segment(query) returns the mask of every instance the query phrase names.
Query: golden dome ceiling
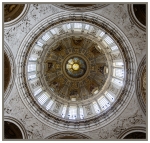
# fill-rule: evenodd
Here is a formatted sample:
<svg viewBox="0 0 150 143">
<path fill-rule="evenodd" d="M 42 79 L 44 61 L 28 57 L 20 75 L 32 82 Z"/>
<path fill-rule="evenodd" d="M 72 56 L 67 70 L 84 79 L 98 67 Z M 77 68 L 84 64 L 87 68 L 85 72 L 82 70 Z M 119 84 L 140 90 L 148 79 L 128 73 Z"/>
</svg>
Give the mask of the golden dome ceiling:
<svg viewBox="0 0 150 143">
<path fill-rule="evenodd" d="M 78 36 L 79 37 L 72 36 L 61 40 L 56 43 L 54 47 L 49 47 L 50 50 L 46 56 L 44 63 L 45 63 L 45 70 L 44 68 L 45 79 L 47 82 L 49 86 L 49 88 L 59 96 L 68 100 L 77 100 L 77 101 L 86 99 L 93 96 L 94 94 L 99 92 L 103 86 L 107 78 L 108 74 L 107 72 L 106 74 L 106 69 L 108 69 L 108 64 L 104 52 L 100 47 L 99 49 L 97 44 L 90 40 L 89 45 L 85 44 L 88 39 L 84 37 Z M 70 46 L 66 46 L 65 43 L 66 41 L 70 42 Z M 103 61 L 98 61 L 97 63 L 97 59 L 103 58 Z M 95 79 L 98 75 L 99 79 Z M 55 75 L 54 74 L 56 75 L 52 77 L 51 75 Z"/>
</svg>

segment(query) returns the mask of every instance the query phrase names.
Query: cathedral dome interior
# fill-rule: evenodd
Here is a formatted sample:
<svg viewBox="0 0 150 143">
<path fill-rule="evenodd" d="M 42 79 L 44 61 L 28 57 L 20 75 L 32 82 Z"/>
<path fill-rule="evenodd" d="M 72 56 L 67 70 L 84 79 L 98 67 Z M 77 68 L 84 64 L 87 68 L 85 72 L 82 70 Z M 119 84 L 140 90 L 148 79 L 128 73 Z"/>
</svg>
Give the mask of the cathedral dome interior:
<svg viewBox="0 0 150 143">
<path fill-rule="evenodd" d="M 4 121 L 4 128 L 3 139 L 33 139 L 51 140 L 56 139 L 67 139 L 74 140 L 78 139 L 95 140 L 104 140 L 147 139 L 147 120 L 146 108 L 147 102 L 146 91 L 147 87 L 146 62 L 147 43 L 146 26 L 146 3 L 141 4 L 93 4 L 61 4 L 57 3 L 39 4 L 30 4 L 3 4 L 4 24 L 4 80 Z"/>
</svg>

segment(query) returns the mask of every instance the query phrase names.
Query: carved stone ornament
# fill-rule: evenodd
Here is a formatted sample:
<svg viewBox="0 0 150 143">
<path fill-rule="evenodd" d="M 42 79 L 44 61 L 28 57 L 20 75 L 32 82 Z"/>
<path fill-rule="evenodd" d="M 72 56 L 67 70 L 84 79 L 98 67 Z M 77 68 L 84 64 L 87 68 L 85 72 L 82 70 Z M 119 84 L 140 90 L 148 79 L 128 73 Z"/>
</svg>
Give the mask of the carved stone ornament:
<svg viewBox="0 0 150 143">
<path fill-rule="evenodd" d="M 79 133 L 74 132 L 70 132 L 66 131 L 67 132 L 59 132 L 51 135 L 45 138 L 46 139 L 92 139 L 86 135 Z"/>
<path fill-rule="evenodd" d="M 147 96 L 146 89 L 147 89 L 146 86 L 147 88 L 146 82 L 147 84 L 146 80 L 147 82 L 146 73 L 146 68 L 147 70 L 146 61 L 146 54 L 141 61 L 138 68 L 136 76 L 136 83 L 135 81 L 136 88 L 136 92 L 139 103 L 145 115 L 146 113 L 146 105 L 147 101 L 146 94 Z"/>
<path fill-rule="evenodd" d="M 93 11 L 99 9 L 100 9 L 109 5 L 110 4 L 52 4 L 55 6 L 65 10 L 74 11 L 82 12 L 85 11 Z"/>
</svg>

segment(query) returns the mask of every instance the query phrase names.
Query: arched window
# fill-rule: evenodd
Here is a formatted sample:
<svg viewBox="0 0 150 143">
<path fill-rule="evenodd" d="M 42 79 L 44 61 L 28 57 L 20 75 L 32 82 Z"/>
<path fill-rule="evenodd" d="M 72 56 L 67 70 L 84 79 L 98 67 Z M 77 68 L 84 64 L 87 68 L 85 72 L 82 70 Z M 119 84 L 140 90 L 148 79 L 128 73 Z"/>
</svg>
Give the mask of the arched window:
<svg viewBox="0 0 150 143">
<path fill-rule="evenodd" d="M 114 83 L 119 86 L 122 86 L 123 85 L 123 81 L 113 78 L 112 81 Z"/>
<path fill-rule="evenodd" d="M 42 38 L 44 41 L 48 41 L 50 39 L 50 35 L 47 33 L 45 35 L 44 34 Z"/>
<path fill-rule="evenodd" d="M 101 113 L 100 112 L 100 110 L 96 102 L 94 100 L 93 105 L 94 109 L 97 114 Z"/>
<path fill-rule="evenodd" d="M 64 105 L 62 112 L 62 114 L 61 114 L 64 119 L 66 113 L 67 107 L 67 105 Z"/>
<path fill-rule="evenodd" d="M 109 100 L 109 101 L 113 102 L 114 100 L 114 96 L 111 94 L 107 92 L 105 95 Z"/>
<path fill-rule="evenodd" d="M 104 40 L 108 45 L 112 44 L 114 42 L 108 35 Z"/>
<path fill-rule="evenodd" d="M 124 78 L 124 69 L 119 69 L 115 68 L 114 71 L 115 69 L 115 76 L 120 78 Z"/>
<path fill-rule="evenodd" d="M 36 64 L 29 64 L 28 67 L 28 72 L 35 71 L 36 71 Z"/>
<path fill-rule="evenodd" d="M 69 115 L 68 113 L 69 119 L 76 119 L 77 117 L 77 107 L 75 106 L 70 106 L 69 109 Z"/>
<path fill-rule="evenodd" d="M 47 94 L 43 93 L 38 99 L 38 102 L 42 105 L 48 100 L 49 96 Z"/>
<path fill-rule="evenodd" d="M 40 87 L 39 89 L 34 92 L 34 96 L 38 95 L 42 90 Z"/>
<path fill-rule="evenodd" d="M 83 107 L 80 107 L 80 119 L 83 119 L 84 118 Z"/>
<path fill-rule="evenodd" d="M 107 109 L 110 105 L 110 102 L 104 97 L 103 97 L 99 99 L 98 102 L 101 107 L 102 111 L 103 110 Z"/>
<path fill-rule="evenodd" d="M 54 102 L 55 101 L 51 100 L 50 101 L 46 106 L 46 110 L 49 110 L 53 104 Z"/>
</svg>

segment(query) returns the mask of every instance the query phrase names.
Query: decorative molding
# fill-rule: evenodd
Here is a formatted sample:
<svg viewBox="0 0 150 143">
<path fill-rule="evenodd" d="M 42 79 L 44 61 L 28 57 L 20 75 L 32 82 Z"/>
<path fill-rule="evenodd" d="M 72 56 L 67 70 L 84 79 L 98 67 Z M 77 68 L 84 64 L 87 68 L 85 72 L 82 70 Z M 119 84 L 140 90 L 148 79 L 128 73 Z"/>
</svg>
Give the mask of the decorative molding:
<svg viewBox="0 0 150 143">
<path fill-rule="evenodd" d="M 72 137 L 75 139 L 92 139 L 88 136 L 80 133 L 69 131 L 65 131 L 63 132 L 58 132 L 47 137 L 44 139 L 60 139 L 64 138 L 65 139 L 64 137 L 69 137 L 67 136 Z"/>
<path fill-rule="evenodd" d="M 10 68 L 11 70 L 9 83 L 5 92 L 4 93 L 4 103 L 8 97 L 9 96 L 14 84 L 16 72 L 15 60 L 12 52 L 10 49 L 10 48 L 6 42 L 4 40 L 4 52 L 7 56 L 9 60 L 10 64 Z"/>
<path fill-rule="evenodd" d="M 110 4 L 93 4 L 90 6 L 83 7 L 77 6 L 78 7 L 71 6 L 64 4 L 52 4 L 55 6 L 60 8 L 61 9 L 68 10 L 69 11 L 84 12 L 89 11 L 93 11 L 104 8 L 105 7 L 109 5 Z"/>
<path fill-rule="evenodd" d="M 146 90 L 147 84 L 146 86 L 147 81 L 146 83 L 147 78 L 142 77 L 145 76 L 143 75 L 147 76 L 147 71 L 146 73 L 147 68 L 146 63 L 146 54 L 141 61 L 138 67 L 138 69 L 136 75 L 135 85 L 136 89 L 136 94 L 140 105 L 145 115 L 146 115 L 146 105 L 148 104 L 145 104 L 149 102 L 147 102 L 147 98 L 146 94 L 147 96 Z M 144 86 L 143 88 L 143 81 L 145 85 Z M 146 97 L 146 102 L 145 100 Z"/>
<path fill-rule="evenodd" d="M 137 111 L 132 114 L 132 115 L 124 117 L 122 116 L 116 119 L 114 124 L 109 125 L 109 127 L 99 129 L 99 131 L 97 130 L 94 132 L 98 132 L 99 139 L 108 139 L 115 138 L 119 139 L 123 137 L 125 133 L 126 134 L 129 130 L 130 132 L 130 128 L 133 129 L 137 129 L 136 127 L 140 128 L 139 129 L 143 128 L 141 129 L 146 129 L 145 124 L 147 123 L 143 120 L 143 116 L 138 112 L 138 109 Z"/>
<path fill-rule="evenodd" d="M 146 133 L 146 128 L 141 126 L 133 126 L 135 127 L 131 127 L 123 131 L 117 138 L 118 139 L 122 139 L 126 136 L 131 133 L 138 132 L 142 132 Z"/>
</svg>

